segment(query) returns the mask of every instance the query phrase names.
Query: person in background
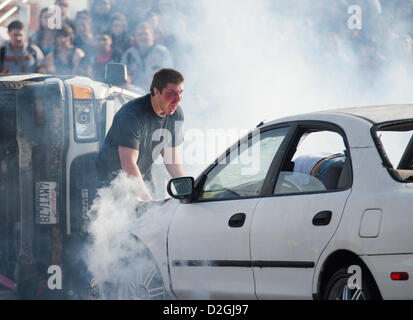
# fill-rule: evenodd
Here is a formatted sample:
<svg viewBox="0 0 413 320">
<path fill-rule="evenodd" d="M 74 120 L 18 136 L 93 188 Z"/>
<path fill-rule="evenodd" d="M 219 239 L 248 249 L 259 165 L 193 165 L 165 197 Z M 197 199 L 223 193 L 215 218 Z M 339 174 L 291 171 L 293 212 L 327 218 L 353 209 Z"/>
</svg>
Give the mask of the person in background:
<svg viewBox="0 0 413 320">
<path fill-rule="evenodd" d="M 139 24 L 136 30 L 135 37 L 136 45 L 125 52 L 122 57 L 121 62 L 127 66 L 132 78 L 131 84 L 142 88 L 146 90 L 148 89 L 153 75 L 157 70 L 164 68 L 172 67 L 173 65 L 172 59 L 167 48 L 161 45 L 155 44 L 154 32 L 151 25 L 146 22 Z"/>
<path fill-rule="evenodd" d="M 133 34 L 135 31 L 137 26 L 144 21 L 149 12 L 153 10 L 154 5 L 153 0 L 116 0 L 114 3 L 115 11 L 120 13 L 124 15 L 128 21 L 129 33 Z"/>
<path fill-rule="evenodd" d="M 101 81 L 105 81 L 105 71 L 106 65 L 110 62 L 114 62 L 118 63 L 121 58 L 121 54 L 117 50 L 112 48 L 112 38 L 108 32 L 100 32 L 97 37 L 97 47 L 96 45 L 97 52 L 94 63 L 93 72 L 94 70 L 94 76 L 95 80 Z"/>
<path fill-rule="evenodd" d="M 92 23 L 90 14 L 87 10 L 83 10 L 78 12 L 76 16 L 75 23 L 75 27 L 76 37 L 74 42 L 75 46 L 81 48 L 84 52 L 87 58 L 90 57 L 94 57 L 96 53 L 95 48 L 95 40 L 93 36 L 92 29 Z"/>
<path fill-rule="evenodd" d="M 47 69 L 49 73 L 63 75 L 73 75 L 78 73 L 79 66 L 81 61 L 85 55 L 83 51 L 73 45 L 74 35 L 73 29 L 67 24 L 63 25 L 62 29 L 58 29 L 56 34 L 57 40 L 57 48 L 52 52 L 47 55 L 46 60 Z"/>
<path fill-rule="evenodd" d="M 8 25 L 8 32 L 10 40 L 4 46 L 0 48 L 0 74 L 10 74 L 33 73 L 37 72 L 45 74 L 46 70 L 44 63 L 44 56 L 42 51 L 36 44 L 28 44 L 26 40 L 26 31 L 23 23 L 19 20 L 15 20 Z"/>
<path fill-rule="evenodd" d="M 48 24 L 48 19 L 52 16 L 49 12 L 48 8 L 43 8 L 40 13 L 39 20 L 39 29 L 31 35 L 30 39 L 31 43 L 36 44 L 41 49 L 45 56 L 56 48 L 56 29 L 49 29 Z"/>
<path fill-rule="evenodd" d="M 127 21 L 125 16 L 119 13 L 114 13 L 111 17 L 110 29 L 109 29 L 112 39 L 112 48 L 118 51 L 122 54 L 129 48 L 131 47 L 132 43 L 132 37 L 128 34 L 128 30 Z"/>
<path fill-rule="evenodd" d="M 73 19 L 72 21 L 69 17 L 69 0 L 56 0 L 55 3 L 56 6 L 60 7 L 62 16 L 62 25 L 67 24 L 69 24 L 74 30 L 74 26 Z"/>
<path fill-rule="evenodd" d="M 92 28 L 93 34 L 97 34 L 102 31 L 106 31 L 109 29 L 112 10 L 112 5 L 110 0 L 94 0 L 92 4 L 91 9 Z"/>
<path fill-rule="evenodd" d="M 92 33 L 92 24 L 90 15 L 87 10 L 83 10 L 78 12 L 76 16 L 75 23 L 75 27 L 76 35 L 74 45 L 79 48 L 83 51 L 85 55 L 81 62 L 81 66 L 79 69 L 80 72 L 79 75 L 88 76 L 93 76 L 93 72 L 92 67 L 94 63 L 94 59 L 96 55 L 96 43 L 94 37 Z"/>
</svg>

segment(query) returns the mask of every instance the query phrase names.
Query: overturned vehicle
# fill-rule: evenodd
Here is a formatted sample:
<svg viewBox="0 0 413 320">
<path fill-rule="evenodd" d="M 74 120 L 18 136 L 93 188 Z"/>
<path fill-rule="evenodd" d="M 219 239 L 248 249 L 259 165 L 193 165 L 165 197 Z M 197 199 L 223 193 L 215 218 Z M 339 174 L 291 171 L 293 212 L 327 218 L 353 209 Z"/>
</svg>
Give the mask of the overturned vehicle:
<svg viewBox="0 0 413 320">
<path fill-rule="evenodd" d="M 78 278 L 77 248 L 82 239 L 82 227 L 84 216 L 89 209 L 96 192 L 95 158 L 109 128 L 115 113 L 123 104 L 140 95 L 123 88 L 126 72 L 118 65 L 107 71 L 108 84 L 77 76 L 53 76 L 37 74 L 0 76 L 0 287 L 18 291 L 21 298 L 31 299 L 40 298 L 80 298 L 80 293 L 71 288 L 80 287 L 75 284 Z M 53 266 L 57 266 L 63 275 L 63 286 L 66 290 L 56 290 L 47 283 Z"/>
</svg>

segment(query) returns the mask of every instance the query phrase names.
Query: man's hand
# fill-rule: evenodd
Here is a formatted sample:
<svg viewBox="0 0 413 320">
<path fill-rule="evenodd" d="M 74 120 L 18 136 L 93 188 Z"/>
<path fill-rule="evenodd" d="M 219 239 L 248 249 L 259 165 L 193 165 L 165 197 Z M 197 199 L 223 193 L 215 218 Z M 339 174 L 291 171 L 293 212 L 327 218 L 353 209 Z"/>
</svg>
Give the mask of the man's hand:
<svg viewBox="0 0 413 320">
<path fill-rule="evenodd" d="M 139 186 L 137 191 L 137 195 L 141 197 L 143 201 L 144 200 L 153 200 L 149 192 L 146 187 L 141 173 L 137 164 L 139 153 L 137 150 L 125 147 L 119 146 L 118 151 L 119 153 L 122 170 L 126 172 L 130 176 L 136 177 L 139 179 L 138 184 Z"/>
</svg>

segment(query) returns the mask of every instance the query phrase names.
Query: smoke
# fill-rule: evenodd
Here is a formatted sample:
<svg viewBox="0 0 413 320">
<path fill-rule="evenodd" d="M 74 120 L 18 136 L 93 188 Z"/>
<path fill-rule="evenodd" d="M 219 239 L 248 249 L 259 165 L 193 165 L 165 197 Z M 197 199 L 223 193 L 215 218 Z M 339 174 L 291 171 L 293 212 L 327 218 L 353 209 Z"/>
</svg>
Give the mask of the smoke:
<svg viewBox="0 0 413 320">
<path fill-rule="evenodd" d="M 162 233 L 168 220 L 166 216 L 167 211 L 159 211 L 153 210 L 161 204 L 142 201 L 139 196 L 139 184 L 136 178 L 129 177 L 124 173 L 120 173 L 110 186 L 98 190 L 98 194 L 88 214 L 90 221 L 87 231 L 91 238 L 91 244 L 85 249 L 85 261 L 92 276 L 99 289 L 98 297 L 102 299 L 142 299 L 152 297 L 161 297 L 165 292 L 159 280 L 160 274 L 157 270 L 154 277 L 154 271 L 157 267 L 152 256 L 145 245 L 135 234 L 143 229 L 147 233 L 155 235 Z"/>
<path fill-rule="evenodd" d="M 186 32 L 179 34 L 182 43 L 186 45 L 184 52 L 179 58 L 186 80 L 184 107 L 186 119 L 184 124 L 188 132 L 194 129 L 204 131 L 214 129 L 237 129 L 241 135 L 261 122 L 295 114 L 351 106 L 412 102 L 413 95 L 410 89 L 411 77 L 411 39 L 408 32 L 411 25 L 407 8 L 399 9 L 397 5 L 377 0 L 333 1 L 319 0 L 315 1 L 233 0 L 201 0 L 180 17 L 187 24 Z M 227 136 L 222 135 L 220 140 L 225 141 L 225 145 L 218 145 L 204 139 L 193 143 L 202 144 L 208 157 L 203 166 L 186 165 L 187 173 L 196 174 L 228 146 Z M 352 29 L 348 26 L 351 15 L 347 11 L 352 4 L 360 7 L 362 20 L 361 29 Z M 409 1 L 403 1 L 410 7 Z"/>
<path fill-rule="evenodd" d="M 261 122 L 299 113 L 353 106 L 395 103 L 410 103 L 413 98 L 413 93 L 410 89 L 412 65 L 410 61 L 413 41 L 408 34 L 410 16 L 388 2 L 371 1 L 291 0 L 287 1 L 271 0 L 199 0 L 195 4 L 185 1 L 186 8 L 173 18 L 187 27 L 177 35 L 181 46 L 177 59 L 179 68 L 186 75 L 184 104 L 186 136 L 184 150 L 190 150 L 196 145 L 196 151 L 185 153 L 203 161 L 193 164 L 183 159 L 187 175 L 195 175 L 241 135 Z M 91 272 L 99 283 L 117 283 L 134 277 L 141 266 L 145 269 L 149 259 L 137 264 L 123 263 L 131 254 L 147 252 L 130 235 L 130 231 L 138 227 L 147 229 L 155 235 L 162 235 L 169 220 L 159 210 L 143 219 L 136 216 L 141 204 L 134 191 L 136 182 L 121 175 L 110 187 L 101 189 L 91 211 L 92 221 L 89 230 L 95 242 L 88 252 L 87 262 Z M 361 29 L 350 29 L 348 25 L 349 14 L 347 9 L 352 5 L 360 5 L 363 20 Z M 217 137 L 209 138 L 218 132 Z"/>
</svg>

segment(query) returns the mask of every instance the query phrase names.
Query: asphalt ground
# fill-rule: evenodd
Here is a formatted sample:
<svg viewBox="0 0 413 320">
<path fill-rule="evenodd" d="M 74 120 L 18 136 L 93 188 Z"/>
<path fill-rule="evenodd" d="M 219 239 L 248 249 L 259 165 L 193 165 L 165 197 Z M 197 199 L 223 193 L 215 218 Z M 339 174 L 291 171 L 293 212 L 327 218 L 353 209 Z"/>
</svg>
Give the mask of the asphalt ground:
<svg viewBox="0 0 413 320">
<path fill-rule="evenodd" d="M 12 291 L 8 289 L 6 289 L 0 288 L 0 300 L 18 300 L 18 298 L 16 294 Z"/>
</svg>

